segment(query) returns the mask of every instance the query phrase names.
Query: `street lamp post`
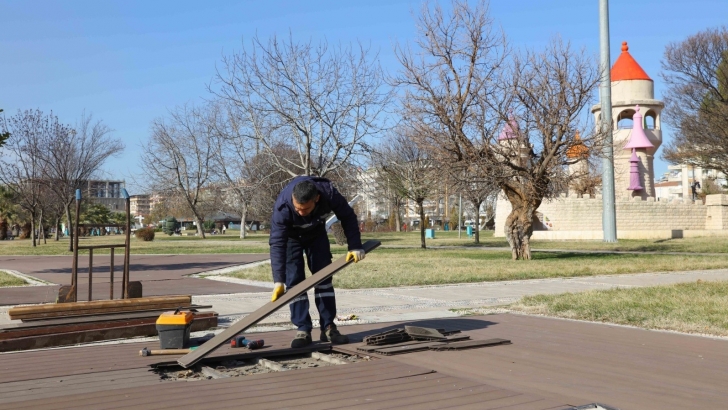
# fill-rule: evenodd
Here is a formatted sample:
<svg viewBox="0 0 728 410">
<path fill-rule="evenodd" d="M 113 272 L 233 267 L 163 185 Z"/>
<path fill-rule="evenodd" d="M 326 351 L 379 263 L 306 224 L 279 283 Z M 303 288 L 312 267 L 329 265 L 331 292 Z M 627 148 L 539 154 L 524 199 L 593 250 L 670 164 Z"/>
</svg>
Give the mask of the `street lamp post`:
<svg viewBox="0 0 728 410">
<path fill-rule="evenodd" d="M 129 269 L 130 247 L 130 231 L 131 227 L 130 206 L 130 197 L 125 188 L 122 188 L 121 193 L 125 201 L 126 220 L 125 225 L 125 245 L 124 249 L 125 253 L 124 264 L 122 278 L 122 282 L 121 299 L 129 299 Z"/>
<path fill-rule="evenodd" d="M 80 211 L 82 196 L 80 189 L 76 189 L 75 196 L 75 217 L 73 223 L 73 225 L 69 231 L 72 232 L 73 253 L 72 266 L 71 286 L 71 290 L 67 301 L 76 302 L 77 300 L 78 278 L 78 254 L 79 232 L 79 223 Z"/>
<path fill-rule="evenodd" d="M 614 174 L 613 151 L 612 122 L 611 88 L 609 28 L 608 0 L 600 0 L 599 4 L 600 16 L 600 68 L 602 75 L 602 79 L 600 87 L 601 113 L 601 129 L 605 136 L 605 141 L 603 148 L 602 196 L 603 202 L 603 241 L 608 242 L 616 242 L 616 220 Z"/>
</svg>

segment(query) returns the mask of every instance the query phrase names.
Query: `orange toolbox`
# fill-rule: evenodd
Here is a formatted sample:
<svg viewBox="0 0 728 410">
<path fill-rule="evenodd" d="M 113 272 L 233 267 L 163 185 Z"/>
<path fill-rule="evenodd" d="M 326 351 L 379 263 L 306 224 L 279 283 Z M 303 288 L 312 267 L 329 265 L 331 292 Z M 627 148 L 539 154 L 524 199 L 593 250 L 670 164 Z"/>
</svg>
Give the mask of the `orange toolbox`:
<svg viewBox="0 0 728 410">
<path fill-rule="evenodd" d="M 175 311 L 163 312 L 156 321 L 156 327 L 160 340 L 160 349 L 175 349 L 188 348 L 189 346 L 191 322 L 192 323 L 194 314 L 190 311 L 183 311 L 179 309 Z"/>
</svg>

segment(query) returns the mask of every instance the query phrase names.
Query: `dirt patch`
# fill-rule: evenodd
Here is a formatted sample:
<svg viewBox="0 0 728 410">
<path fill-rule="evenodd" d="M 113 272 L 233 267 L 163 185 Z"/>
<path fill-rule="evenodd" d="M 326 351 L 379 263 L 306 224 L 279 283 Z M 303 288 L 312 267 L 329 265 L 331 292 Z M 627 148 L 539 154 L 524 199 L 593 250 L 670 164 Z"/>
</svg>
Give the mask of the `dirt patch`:
<svg viewBox="0 0 728 410">
<path fill-rule="evenodd" d="M 215 372 L 205 371 L 199 367 L 185 370 L 160 370 L 160 378 L 164 380 L 177 381 L 188 381 L 205 380 L 224 377 L 240 377 L 310 368 L 333 366 L 372 360 L 369 356 L 360 356 L 337 353 L 315 353 L 310 354 L 291 356 L 284 356 L 267 359 L 239 360 L 227 360 L 210 367 Z"/>
</svg>

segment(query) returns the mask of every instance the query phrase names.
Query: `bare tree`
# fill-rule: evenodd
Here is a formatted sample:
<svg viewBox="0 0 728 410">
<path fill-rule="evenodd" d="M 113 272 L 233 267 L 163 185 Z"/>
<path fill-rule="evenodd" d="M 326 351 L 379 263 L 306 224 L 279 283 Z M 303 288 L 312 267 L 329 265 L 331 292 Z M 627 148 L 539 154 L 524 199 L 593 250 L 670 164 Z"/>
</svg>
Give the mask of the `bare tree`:
<svg viewBox="0 0 728 410">
<path fill-rule="evenodd" d="M 663 158 L 673 163 L 689 164 L 709 169 L 716 169 L 728 175 L 728 28 L 723 27 L 700 32 L 681 42 L 668 44 L 662 64 L 662 77 L 667 84 L 665 117 L 665 121 L 674 125 L 678 131 L 663 152 Z"/>
<path fill-rule="evenodd" d="M 56 199 L 54 194 L 49 187 L 48 181 L 43 181 L 41 188 L 40 199 L 38 207 L 38 221 L 36 225 L 39 245 L 42 239 L 42 242 L 47 245 L 47 229 L 50 225 L 50 221 L 59 222 L 63 215 L 63 206 L 61 202 Z"/>
<path fill-rule="evenodd" d="M 505 36 L 495 28 L 492 19 L 488 13 L 488 4 L 482 1 L 472 8 L 465 1 L 452 1 L 452 13 L 448 15 L 437 5 L 424 4 L 417 22 L 419 36 L 416 42 L 417 50 L 413 51 L 407 47 L 397 46 L 396 51 L 402 70 L 393 80 L 394 84 L 403 88 L 405 92 L 403 104 L 406 122 L 417 130 L 417 143 L 424 149 L 428 149 L 456 187 L 465 193 L 466 200 L 478 202 L 477 209 L 487 196 L 480 187 L 490 190 L 494 185 L 492 181 L 483 179 L 489 169 L 473 163 L 474 158 L 467 155 L 460 147 L 464 143 L 471 145 L 479 144 L 475 137 L 479 133 L 484 140 L 500 125 L 498 114 L 487 117 L 481 110 L 489 107 L 487 103 L 501 97 L 492 85 L 499 81 L 508 53 Z M 481 120 L 488 121 L 479 127 L 476 123 Z"/>
<path fill-rule="evenodd" d="M 288 173 L 283 173 L 278 167 L 270 165 L 271 161 L 254 138 L 250 138 L 244 133 L 250 123 L 236 105 L 220 102 L 212 106 L 213 113 L 209 118 L 214 122 L 212 127 L 220 142 L 216 156 L 215 169 L 220 181 L 224 199 L 221 204 L 221 210 L 234 213 L 241 216 L 240 238 L 246 238 L 246 221 L 249 213 L 257 207 L 264 206 L 263 203 L 273 206 L 271 201 L 261 201 L 258 197 L 271 195 L 267 192 L 270 185 L 279 188 L 281 180 L 287 181 L 290 177 Z M 280 158 L 281 151 L 280 147 L 273 147 L 276 157 Z"/>
<path fill-rule="evenodd" d="M 55 230 L 54 237 L 54 241 L 59 241 L 61 231 L 60 226 L 66 211 L 65 203 L 56 199 L 55 194 L 46 187 L 48 193 L 47 197 L 49 200 L 44 205 L 44 214 L 49 222 L 51 222 Z"/>
<path fill-rule="evenodd" d="M 569 190 L 576 194 L 576 197 L 581 198 L 585 196 L 585 195 L 593 197 L 600 192 L 602 182 L 601 161 L 592 161 L 586 155 L 582 157 L 582 161 L 587 161 L 586 167 L 583 171 L 573 175 L 569 182 Z"/>
<path fill-rule="evenodd" d="M 40 157 L 40 153 L 43 148 L 42 142 L 45 137 L 63 131 L 64 127 L 53 113 L 47 115 L 38 110 L 26 110 L 8 118 L 0 117 L 0 131 L 11 136 L 2 148 L 2 163 L 0 163 L 0 182 L 11 192 L 21 209 L 27 213 L 30 220 L 30 234 L 32 241 L 32 246 L 36 247 L 36 226 L 40 209 L 43 190 L 43 162 Z"/>
<path fill-rule="evenodd" d="M 558 38 L 553 40 L 543 52 L 528 51 L 516 58 L 509 74 L 510 81 L 506 90 L 514 97 L 511 106 L 516 115 L 515 139 L 516 143 L 497 165 L 495 174 L 501 176 L 497 182 L 514 208 L 506 221 L 506 237 L 512 246 L 514 259 L 530 259 L 530 239 L 533 229 L 532 223 L 536 210 L 544 199 L 554 197 L 565 190 L 571 181 L 581 175 L 568 173 L 567 167 L 579 159 L 567 157 L 567 150 L 576 144 L 584 144 L 592 153 L 600 152 L 604 136 L 589 123 L 590 116 L 585 116 L 584 112 L 593 100 L 594 92 L 601 78 L 594 57 L 586 55 L 584 51 L 576 52 Z M 581 139 L 576 138 L 581 131 Z"/>
<path fill-rule="evenodd" d="M 256 185 L 250 177 L 251 158 L 256 154 L 250 140 L 241 134 L 241 118 L 233 105 L 214 104 L 211 108 L 213 112 L 210 118 L 212 122 L 212 127 L 220 142 L 216 157 L 215 168 L 218 175 L 225 200 L 221 204 L 221 210 L 225 211 L 229 210 L 241 216 L 240 239 L 246 238 L 246 220 L 250 207 L 252 198 L 256 190 Z"/>
<path fill-rule="evenodd" d="M 63 204 L 66 219 L 68 226 L 72 226 L 72 207 L 75 197 L 74 192 L 101 170 L 101 168 L 106 160 L 119 154 L 123 151 L 125 145 L 118 139 L 111 137 L 112 130 L 100 120 L 94 120 L 93 116 L 84 112 L 74 128 L 64 126 L 54 133 L 45 135 L 42 141 L 43 150 L 39 156 L 44 165 L 44 180 L 57 201 Z M 69 228 L 69 251 L 73 251 L 73 230 Z"/>
<path fill-rule="evenodd" d="M 397 188 L 396 184 L 394 184 L 387 173 L 381 172 L 375 168 L 370 182 L 371 186 L 367 187 L 368 191 L 383 201 L 387 203 L 389 210 L 389 219 L 390 227 L 398 232 L 401 232 L 402 226 L 402 212 L 407 200 Z"/>
<path fill-rule="evenodd" d="M 274 204 L 280 192 L 292 178 L 289 172 L 285 170 L 281 170 L 270 158 L 269 154 L 264 151 L 250 158 L 249 166 L 246 170 L 246 174 L 249 179 L 257 188 L 254 193 L 250 198 L 250 210 L 259 221 L 264 222 L 269 226 L 272 215 Z M 291 158 L 296 156 L 295 149 L 285 144 L 279 144 L 271 148 L 272 155 L 279 158 Z"/>
<path fill-rule="evenodd" d="M 472 205 L 476 216 L 475 220 L 477 225 L 475 229 L 474 240 L 476 244 L 480 244 L 481 209 L 482 205 L 486 203 L 486 221 L 492 217 L 492 212 L 488 212 L 488 209 L 494 210 L 495 201 L 500 189 L 489 176 L 482 173 L 483 169 L 475 164 L 467 169 L 461 169 L 451 177 L 455 182 L 455 186 L 462 195 L 464 199 Z"/>
<path fill-rule="evenodd" d="M 223 69 L 216 74 L 220 89 L 209 89 L 216 95 L 236 105 L 245 118 L 246 128 L 239 131 L 255 142 L 257 151 L 265 153 L 278 168 L 293 177 L 301 174 L 325 176 L 348 164 L 361 153 L 367 138 L 380 133 L 386 115 L 385 108 L 390 100 L 391 92 L 385 87 L 382 70 L 375 61 L 377 56 L 360 44 L 356 47 L 331 47 L 324 41 L 316 45 L 310 42 L 298 43 L 291 38 L 281 39 L 275 36 L 264 42 L 254 36 L 249 48 L 223 59 Z M 293 146 L 297 154 L 294 158 L 273 156 L 273 149 L 283 143 Z"/>
<path fill-rule="evenodd" d="M 143 148 L 143 153 L 140 159 L 140 165 L 151 186 L 179 197 L 185 203 L 195 222 L 199 236 L 205 239 L 205 233 L 203 228 L 204 214 L 202 205 L 205 200 L 205 189 L 214 182 L 214 163 L 218 152 L 219 140 L 210 126 L 209 111 L 202 108 L 192 108 L 184 106 L 171 112 L 168 120 L 158 119 L 153 122 L 151 138 Z"/>
<path fill-rule="evenodd" d="M 418 143 L 433 154 L 437 160 L 456 171 L 479 167 L 479 175 L 485 176 L 503 191 L 514 208 L 506 221 L 505 233 L 511 247 L 513 259 L 531 259 L 530 242 L 533 217 L 542 200 L 560 192 L 568 179 L 566 150 L 574 144 L 576 132 L 582 129 L 582 142 L 587 145 L 595 143 L 594 135 L 587 135 L 580 121 L 600 78 L 594 59 L 572 51 L 569 45 L 555 39 L 543 52 L 528 51 L 515 57 L 506 65 L 508 53 L 503 35 L 495 30 L 485 1 L 472 8 L 465 1 L 455 0 L 449 17 L 438 7 L 425 6 L 419 19 L 418 59 L 409 50 L 397 49 L 402 70 L 395 83 L 406 88 L 405 107 L 409 121 L 417 129 Z M 507 124 L 509 129 L 506 136 L 499 139 L 499 134 Z"/>
<path fill-rule="evenodd" d="M 441 172 L 426 150 L 421 149 L 413 140 L 411 136 L 402 128 L 397 128 L 376 150 L 372 151 L 372 163 L 375 169 L 388 179 L 391 188 L 397 192 L 398 196 L 414 201 L 417 205 L 420 219 L 421 247 L 426 249 L 424 201 L 431 198 L 438 189 L 438 182 Z"/>
</svg>

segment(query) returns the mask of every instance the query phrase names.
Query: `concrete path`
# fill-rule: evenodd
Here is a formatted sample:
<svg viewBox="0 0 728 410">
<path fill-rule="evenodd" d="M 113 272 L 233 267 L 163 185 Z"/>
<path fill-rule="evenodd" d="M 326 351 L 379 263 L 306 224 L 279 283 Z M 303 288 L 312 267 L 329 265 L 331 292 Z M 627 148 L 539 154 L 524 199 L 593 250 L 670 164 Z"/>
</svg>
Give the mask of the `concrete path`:
<svg viewBox="0 0 728 410">
<path fill-rule="evenodd" d="M 458 316 L 457 309 L 482 308 L 498 311 L 499 307 L 516 301 L 525 295 L 564 293 L 618 287 L 648 286 L 695 281 L 699 279 L 707 281 L 728 281 L 728 269 L 713 270 L 592 276 L 587 277 L 476 283 L 432 286 L 422 286 L 353 290 L 337 289 L 338 316 L 357 315 L 358 321 L 341 321 L 341 324 L 369 323 L 451 317 Z M 185 281 L 199 281 L 193 294 L 193 303 L 213 306 L 213 310 L 219 313 L 221 325 L 228 324 L 254 311 L 269 301 L 272 283 L 246 280 L 211 275 L 221 275 L 231 269 L 239 269 L 241 262 L 252 266 L 265 262 L 265 255 L 252 255 L 223 258 L 219 255 L 205 255 L 203 262 L 194 256 L 174 257 L 174 265 L 156 256 L 157 261 L 146 260 L 142 262 L 149 265 L 163 265 L 167 272 L 154 272 L 167 280 L 159 281 L 169 292 L 176 293 L 174 283 Z M 32 273 L 44 279 L 57 279 L 56 275 L 68 276 L 64 266 L 57 261 L 45 260 L 42 265 L 62 265 L 63 269 L 36 266 Z M 265 320 L 263 324 L 277 324 L 290 327 L 288 309 L 282 309 Z M 0 307 L 0 324 L 10 322 L 6 312 L 7 308 Z M 11 288 L 0 290 L 0 299 L 9 299 Z M 11 258 L 0 258 L 1 265 L 10 265 Z M 195 279 L 195 273 L 205 275 L 208 279 Z M 313 319 L 319 318 L 314 306 L 311 312 Z M 12 260 L 17 263 L 28 263 L 28 260 Z M 175 276 L 179 280 L 170 280 L 169 275 Z M 27 287 L 15 290 L 32 290 Z M 142 258 L 135 256 L 138 264 Z M 199 282 L 204 282 L 205 286 L 200 286 Z M 42 287 L 34 287 L 36 292 Z M 309 292 L 310 300 L 313 293 Z M 194 277 L 184 277 L 190 274 Z"/>
<path fill-rule="evenodd" d="M 434 286 L 424 286 L 354 290 L 336 289 L 338 316 L 355 315 L 360 319 L 349 323 L 367 323 L 451 317 L 459 315 L 450 309 L 486 307 L 497 311 L 499 307 L 516 301 L 526 295 L 578 292 L 595 289 L 607 289 L 617 287 L 641 287 L 695 281 L 699 279 L 705 281 L 728 281 L 728 269 L 715 270 L 593 276 L 587 277 L 476 283 Z M 210 304 L 221 316 L 221 324 L 229 323 L 252 312 L 270 300 L 270 292 L 193 296 L 193 302 L 200 304 Z M 288 309 L 281 309 L 263 322 L 269 324 L 278 323 L 287 326 L 289 319 Z M 272 287 L 269 283 L 243 281 L 239 284 Z M 237 279 L 221 277 L 217 279 L 236 283 Z M 314 306 L 311 312 L 312 318 L 319 318 Z M 311 301 L 313 293 L 309 291 Z"/>
</svg>

